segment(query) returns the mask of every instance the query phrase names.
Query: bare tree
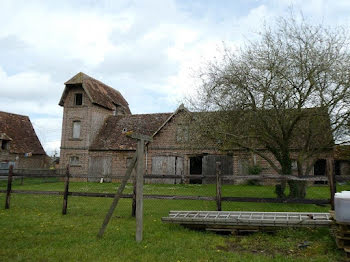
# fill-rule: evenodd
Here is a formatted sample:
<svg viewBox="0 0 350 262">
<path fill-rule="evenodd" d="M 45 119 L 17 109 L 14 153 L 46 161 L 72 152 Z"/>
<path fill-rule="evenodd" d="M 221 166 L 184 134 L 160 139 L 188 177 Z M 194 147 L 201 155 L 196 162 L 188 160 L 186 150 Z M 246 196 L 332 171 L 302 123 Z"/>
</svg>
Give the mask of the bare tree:
<svg viewBox="0 0 350 262">
<path fill-rule="evenodd" d="M 201 74 L 202 84 L 192 105 L 194 110 L 208 112 L 197 115 L 196 131 L 203 140 L 216 141 L 220 149 L 229 150 L 237 147 L 254 153 L 265 159 L 279 174 L 288 175 L 292 173 L 292 160 L 297 161 L 298 175 L 308 175 L 319 155 L 333 149 L 334 140 L 343 141 L 349 136 L 349 131 L 350 99 L 350 59 L 349 38 L 343 28 L 329 28 L 322 25 L 309 25 L 304 20 L 298 21 L 292 16 L 285 19 L 280 17 L 272 27 L 266 26 L 257 40 L 247 43 L 245 47 L 237 51 L 226 48 L 223 59 L 211 62 Z M 305 184 L 288 181 L 291 190 L 290 197 L 305 197 Z M 285 197 L 286 182 L 276 186 L 276 193 L 281 197 Z"/>
</svg>

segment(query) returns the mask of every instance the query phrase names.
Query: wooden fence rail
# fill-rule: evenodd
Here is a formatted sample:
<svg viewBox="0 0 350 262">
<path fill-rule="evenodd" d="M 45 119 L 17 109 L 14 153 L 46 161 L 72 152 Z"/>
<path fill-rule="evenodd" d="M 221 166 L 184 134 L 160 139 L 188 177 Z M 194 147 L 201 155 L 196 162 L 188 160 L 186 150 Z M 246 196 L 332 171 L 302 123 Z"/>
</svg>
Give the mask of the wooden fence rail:
<svg viewBox="0 0 350 262">
<path fill-rule="evenodd" d="M 0 190 L 0 193 L 6 193 L 5 206 L 6 209 L 10 208 L 10 200 L 11 194 L 25 194 L 52 195 L 63 196 L 62 214 L 66 214 L 68 205 L 68 196 L 81 197 L 99 197 L 114 198 L 116 194 L 112 193 L 86 192 L 69 192 L 69 185 L 71 178 L 99 178 L 99 176 L 71 175 L 68 166 L 64 174 L 61 169 L 59 172 L 52 170 L 40 170 L 14 169 L 11 165 L 7 175 L 8 181 L 6 190 Z M 331 193 L 334 193 L 335 181 L 350 181 L 350 176 L 334 176 L 334 174 L 324 177 L 307 176 L 307 177 L 284 176 L 278 175 L 267 175 L 231 176 L 226 176 L 221 174 L 220 167 L 217 167 L 217 173 L 213 176 L 208 176 L 217 180 L 216 196 L 167 195 L 147 194 L 143 195 L 144 199 L 182 200 L 192 200 L 215 201 L 217 205 L 217 210 L 221 210 L 221 201 L 232 202 L 246 202 L 269 203 L 291 203 L 312 204 L 323 205 L 332 203 L 332 199 L 287 199 L 256 197 L 225 197 L 221 196 L 222 181 L 225 179 L 236 180 L 248 179 L 261 180 L 271 179 L 272 180 L 280 181 L 280 179 L 286 180 L 311 181 L 329 181 L 329 179 L 334 180 L 330 184 Z M 65 178 L 64 191 L 48 191 L 26 190 L 12 190 L 13 177 L 40 178 L 50 177 Z M 162 178 L 166 179 L 171 178 L 182 178 L 176 175 L 162 175 L 146 174 L 144 179 L 157 178 L 157 179 Z M 187 179 L 198 178 L 209 178 L 201 175 L 190 175 L 181 177 Z M 135 193 L 133 194 L 124 194 L 119 197 L 123 198 L 135 199 Z M 121 179 L 124 177 L 120 176 L 111 175 L 103 177 L 115 179 Z M 133 205 L 132 211 L 135 215 L 135 205 Z M 1 173 L 2 177 L 5 174 Z M 332 197 L 330 193 L 330 198 Z"/>
<path fill-rule="evenodd" d="M 229 180 L 233 181 L 240 180 L 257 180 L 261 181 L 266 180 L 274 180 L 278 181 L 283 180 L 308 181 L 312 182 L 315 181 L 327 181 L 330 179 L 326 176 L 305 176 L 301 177 L 288 175 L 247 175 L 243 176 L 229 175 L 221 175 L 222 180 Z M 202 179 L 211 178 L 216 179 L 216 174 L 208 176 L 198 175 L 188 175 L 182 176 L 178 175 L 156 174 L 145 174 L 143 179 L 182 179 Z M 50 178 L 48 177 L 57 178 L 63 178 L 67 175 L 65 173 L 59 174 L 53 172 L 49 174 L 41 174 L 33 172 L 27 173 L 18 172 L 18 171 L 14 169 L 12 176 L 13 177 L 42 178 Z M 123 179 L 124 176 L 118 175 L 104 175 L 100 174 L 94 175 L 87 175 L 83 174 L 79 175 L 74 174 L 70 174 L 70 178 L 85 178 L 87 179 L 91 178 L 96 179 L 104 178 L 113 179 Z M 350 176 L 334 176 L 335 180 L 338 182 L 343 182 L 350 181 Z M 8 174 L 1 174 L 1 176 L 7 176 Z"/>
<path fill-rule="evenodd" d="M 246 202 L 269 203 L 291 203 L 308 204 L 312 204 L 321 205 L 330 204 L 330 199 L 281 199 L 277 198 L 247 197 L 221 197 L 221 201 L 234 202 Z M 216 196 L 202 196 L 180 195 L 168 195 L 148 194 L 144 194 L 144 199 L 182 200 L 191 200 L 214 201 L 218 200 Z M 85 197 L 91 197 L 114 198 L 116 193 L 109 193 L 87 192 L 68 192 L 68 196 Z M 63 196 L 65 191 L 48 191 L 26 190 L 12 190 L 11 193 L 22 194 L 46 195 L 50 195 Z M 124 194 L 119 198 L 129 199 L 133 198 L 133 194 Z M 6 193 L 6 190 L 0 190 L 0 193 Z"/>
</svg>

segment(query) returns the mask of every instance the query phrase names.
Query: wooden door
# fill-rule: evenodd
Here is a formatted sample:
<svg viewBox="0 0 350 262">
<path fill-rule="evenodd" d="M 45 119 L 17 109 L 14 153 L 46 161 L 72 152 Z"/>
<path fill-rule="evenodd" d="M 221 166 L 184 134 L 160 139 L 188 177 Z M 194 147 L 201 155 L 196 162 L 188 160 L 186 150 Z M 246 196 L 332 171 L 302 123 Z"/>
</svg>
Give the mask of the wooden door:
<svg viewBox="0 0 350 262">
<path fill-rule="evenodd" d="M 89 176 L 88 181 L 100 181 L 101 177 L 102 179 L 103 177 L 105 182 L 109 182 L 111 181 L 110 177 L 112 169 L 112 157 L 108 156 L 104 157 L 97 156 L 99 157 L 90 157 L 89 160 L 89 169 L 88 174 Z"/>
<path fill-rule="evenodd" d="M 232 156 L 222 155 L 207 155 L 203 157 L 202 165 L 202 175 L 204 176 L 203 181 L 204 184 L 212 183 L 216 183 L 216 162 L 221 162 L 221 172 L 222 176 L 232 176 L 233 174 L 233 160 Z"/>
<path fill-rule="evenodd" d="M 179 179 L 170 178 L 168 179 L 152 179 L 152 181 L 150 182 L 157 183 L 168 183 L 166 184 L 180 183 L 181 181 L 181 177 L 183 173 L 183 159 L 182 157 L 170 156 L 155 156 L 153 157 L 152 158 L 152 174 L 159 175 L 178 175 Z"/>
</svg>

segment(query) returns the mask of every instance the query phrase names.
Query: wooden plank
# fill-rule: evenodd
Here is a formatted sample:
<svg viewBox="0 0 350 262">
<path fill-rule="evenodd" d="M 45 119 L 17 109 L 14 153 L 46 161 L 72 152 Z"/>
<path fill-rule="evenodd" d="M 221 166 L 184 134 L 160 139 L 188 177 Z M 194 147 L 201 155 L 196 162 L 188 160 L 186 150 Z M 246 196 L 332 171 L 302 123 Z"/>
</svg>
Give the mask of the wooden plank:
<svg viewBox="0 0 350 262">
<path fill-rule="evenodd" d="M 65 193 L 62 191 L 46 191 L 28 190 L 12 190 L 11 193 L 14 194 L 25 194 L 42 195 L 62 195 Z M 0 190 L 0 193 L 6 193 L 6 190 Z M 71 193 L 70 191 L 69 194 Z"/>
<path fill-rule="evenodd" d="M 63 200 L 62 215 L 66 215 L 67 211 L 68 200 L 69 184 L 69 165 L 67 165 L 66 171 L 64 192 L 63 195 Z"/>
<path fill-rule="evenodd" d="M 116 194 L 115 193 L 114 199 L 110 207 L 109 211 L 108 211 L 101 227 L 99 231 L 98 236 L 100 238 L 102 237 L 112 215 L 114 211 L 115 207 L 116 207 L 129 178 L 130 178 L 132 171 L 137 161 L 137 151 L 131 161 L 130 166 L 128 167 L 125 175 L 122 182 L 121 183 Z"/>
<path fill-rule="evenodd" d="M 183 157 L 178 157 L 177 155 L 175 162 L 175 175 L 181 178 L 179 179 L 175 179 L 175 183 L 177 184 L 181 183 L 182 185 L 184 182 L 184 161 Z"/>
<path fill-rule="evenodd" d="M 38 178 L 55 177 L 64 177 L 65 175 L 66 174 L 61 175 L 55 174 L 46 174 L 30 173 L 18 173 L 14 172 L 13 175 L 13 177 L 29 177 Z"/>
<path fill-rule="evenodd" d="M 232 181 L 245 179 L 266 180 L 273 180 L 277 182 L 283 179 L 293 180 L 300 181 L 328 181 L 328 177 L 324 176 L 310 176 L 298 177 L 292 176 L 270 175 L 260 175 L 238 176 L 228 176 L 224 173 L 222 173 L 222 179 L 226 180 L 230 180 Z M 34 172 L 29 173 L 25 173 L 17 172 L 15 168 L 12 177 L 30 177 L 34 178 L 55 177 L 64 177 L 65 174 L 50 173 L 46 174 L 41 174 Z M 148 174 L 144 177 L 148 179 L 157 178 L 162 178 L 166 179 L 175 178 L 179 178 L 179 175 L 159 174 Z M 193 178 L 197 179 L 206 178 L 213 178 L 215 181 L 216 175 L 210 175 L 206 176 L 200 175 L 184 175 L 183 178 L 186 179 Z M 71 174 L 71 178 L 96 178 L 96 174 L 90 174 L 92 175 L 84 174 L 76 175 Z M 341 182 L 350 181 L 350 176 L 335 176 L 335 180 Z M 123 179 L 125 176 L 118 175 L 106 174 L 106 177 L 113 179 Z"/>
<path fill-rule="evenodd" d="M 137 165 L 136 184 L 136 242 L 141 242 L 143 237 L 143 185 L 144 179 L 143 181 L 144 165 L 144 140 L 138 140 L 137 143 L 137 155 L 138 161 Z"/>
<path fill-rule="evenodd" d="M 176 157 L 174 156 L 153 156 L 152 159 L 152 174 L 156 176 L 158 178 L 151 178 L 153 183 L 169 183 L 173 184 L 176 180 L 172 178 L 180 178 L 180 176 L 176 176 Z M 146 174 L 145 179 L 150 178 L 150 177 Z M 168 175 L 163 175 L 161 174 L 166 174 Z"/>
<path fill-rule="evenodd" d="M 221 199 L 221 162 L 216 162 L 216 197 L 217 211 L 221 211 L 222 210 Z"/>
<path fill-rule="evenodd" d="M 98 182 L 102 177 L 106 183 L 111 181 L 110 175 L 111 177 L 112 157 L 110 156 L 91 156 L 89 159 L 88 179 L 88 181 Z"/>
<path fill-rule="evenodd" d="M 6 194 L 5 205 L 5 209 L 9 209 L 10 207 L 10 200 L 12 185 L 13 166 L 14 165 L 10 165 L 8 173 L 8 180 Z"/>
</svg>

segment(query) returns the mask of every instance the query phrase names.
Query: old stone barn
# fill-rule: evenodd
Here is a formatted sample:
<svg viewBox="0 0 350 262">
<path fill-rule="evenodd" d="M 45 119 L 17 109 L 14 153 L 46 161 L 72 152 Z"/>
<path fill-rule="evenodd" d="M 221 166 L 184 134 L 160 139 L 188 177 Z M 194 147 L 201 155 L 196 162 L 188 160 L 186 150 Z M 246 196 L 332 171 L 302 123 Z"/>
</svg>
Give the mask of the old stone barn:
<svg viewBox="0 0 350 262">
<path fill-rule="evenodd" d="M 239 149 L 228 152 L 221 152 L 212 147 L 188 147 L 190 140 L 188 129 L 183 120 L 185 115 L 190 114 L 182 105 L 174 113 L 132 114 L 127 101 L 123 97 L 120 92 L 83 73 L 79 73 L 65 83 L 65 88 L 59 103 L 64 109 L 63 114 L 60 167 L 64 168 L 68 163 L 73 174 L 94 176 L 98 179 L 103 176 L 114 175 L 124 175 L 129 162 L 134 154 L 136 147 L 136 142 L 124 134 L 129 131 L 153 136 L 153 142 L 146 144 L 145 160 L 146 174 L 176 175 L 180 178 L 157 181 L 156 179 L 148 182 L 157 182 L 178 183 L 182 176 L 203 175 L 203 179 L 190 179 L 189 183 L 213 183 L 207 176 L 215 175 L 215 162 L 220 160 L 222 164 L 222 175 L 229 176 L 246 175 L 250 164 L 262 166 L 262 173 L 271 174 L 276 173 L 265 160 L 255 155 Z M 327 157 L 332 157 L 332 152 L 328 151 L 315 163 L 314 172 L 318 175 L 325 175 L 325 163 Z"/>
<path fill-rule="evenodd" d="M 4 112 L 0 112 L 0 168 L 8 168 L 10 164 L 18 168 L 44 168 L 49 166 L 49 159 L 46 154 L 35 132 L 28 116 L 21 115 Z"/>
</svg>

